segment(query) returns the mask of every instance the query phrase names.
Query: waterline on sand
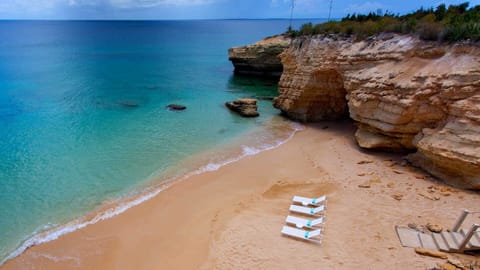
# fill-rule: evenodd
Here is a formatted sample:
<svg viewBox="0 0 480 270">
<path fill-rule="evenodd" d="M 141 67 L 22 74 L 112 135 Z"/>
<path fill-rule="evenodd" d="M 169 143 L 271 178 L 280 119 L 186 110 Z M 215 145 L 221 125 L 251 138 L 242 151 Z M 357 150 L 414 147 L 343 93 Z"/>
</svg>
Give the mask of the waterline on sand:
<svg viewBox="0 0 480 270">
<path fill-rule="evenodd" d="M 195 175 L 216 171 L 222 167 L 238 161 L 244 158 L 277 148 L 290 140 L 299 131 L 303 130 L 304 126 L 298 123 L 281 120 L 287 122 L 287 124 L 278 122 L 278 120 L 272 120 L 273 125 L 257 130 L 249 131 L 231 144 L 215 149 L 211 152 L 201 154 L 178 164 L 172 170 L 178 169 L 181 166 L 186 166 L 202 163 L 207 165 L 201 165 L 182 174 L 167 177 L 168 171 L 163 175 L 152 176 L 152 180 L 142 186 L 141 190 L 114 201 L 106 202 L 103 206 L 87 215 L 62 225 L 49 225 L 38 229 L 35 233 L 20 244 L 13 252 L 0 262 L 1 265 L 25 252 L 30 247 L 55 240 L 64 235 L 81 229 L 99 222 L 116 216 L 123 213 L 129 209 L 149 200 L 153 198 L 176 183 L 186 180 Z M 269 141 L 261 141 L 256 144 L 249 138 L 258 139 L 263 134 L 272 134 L 276 134 L 277 138 Z M 215 156 L 220 156 L 224 157 L 230 153 L 230 157 L 212 161 L 211 158 Z M 278 135 L 278 129 L 282 129 L 283 133 Z M 205 156 L 209 161 L 205 164 Z M 224 152 L 223 155 L 218 155 L 219 152 Z M 285 127 L 289 132 L 285 132 Z M 272 130 L 277 129 L 277 133 Z"/>
</svg>

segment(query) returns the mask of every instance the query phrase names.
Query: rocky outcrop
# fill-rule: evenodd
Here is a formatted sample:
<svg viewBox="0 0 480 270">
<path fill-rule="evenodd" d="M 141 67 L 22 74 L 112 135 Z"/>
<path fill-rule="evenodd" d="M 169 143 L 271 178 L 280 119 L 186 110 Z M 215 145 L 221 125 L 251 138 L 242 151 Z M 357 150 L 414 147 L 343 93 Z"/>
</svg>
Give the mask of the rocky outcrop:
<svg viewBox="0 0 480 270">
<path fill-rule="evenodd" d="M 279 55 L 282 52 L 290 45 L 290 38 L 282 35 L 270 37 L 248 46 L 229 48 L 229 59 L 234 66 L 234 70 L 235 74 L 253 75 L 273 77 L 279 77 L 282 73 L 283 67 Z"/>
<path fill-rule="evenodd" d="M 185 110 L 187 107 L 183 105 L 175 104 L 171 104 L 167 105 L 167 108 L 170 110 L 174 111 L 178 111 Z"/>
<path fill-rule="evenodd" d="M 417 151 L 409 156 L 410 161 L 451 184 L 472 189 L 480 189 L 480 47 L 476 45 L 455 44 L 451 45 L 424 42 L 409 36 L 392 36 L 385 38 L 379 36 L 366 41 L 355 42 L 324 37 L 298 39 L 281 55 L 284 71 L 279 84 L 280 95 L 275 101 L 275 106 L 292 118 L 302 121 L 313 121 L 343 117 L 348 109 L 349 116 L 359 124 L 355 136 L 360 146 L 366 148 L 400 151 L 404 150 Z"/>
<path fill-rule="evenodd" d="M 358 144 L 363 148 L 414 152 L 408 156 L 411 162 L 451 184 L 471 189 L 480 189 L 480 46 L 473 44 L 442 44 L 425 42 L 411 36 L 381 35 L 359 42 L 330 36 L 299 38 L 293 40 L 291 46 L 280 55 L 284 70 L 279 83 L 279 97 L 274 100 L 274 106 L 293 119 L 306 122 L 341 118 L 348 115 L 357 122 L 358 129 L 355 135 Z"/>
<path fill-rule="evenodd" d="M 257 101 L 256 99 L 244 98 L 239 98 L 234 101 L 225 103 L 226 107 L 235 112 L 236 112 L 242 116 L 247 117 L 255 117 L 259 116 L 259 114 L 257 110 Z"/>
</svg>

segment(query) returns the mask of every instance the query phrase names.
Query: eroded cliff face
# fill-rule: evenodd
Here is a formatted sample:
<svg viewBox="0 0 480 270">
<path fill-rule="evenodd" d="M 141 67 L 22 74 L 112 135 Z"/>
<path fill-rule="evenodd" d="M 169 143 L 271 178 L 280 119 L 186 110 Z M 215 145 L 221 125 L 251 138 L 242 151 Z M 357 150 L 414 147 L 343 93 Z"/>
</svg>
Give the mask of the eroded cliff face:
<svg viewBox="0 0 480 270">
<path fill-rule="evenodd" d="M 382 35 L 359 43 L 348 40 L 337 40 L 327 37 L 301 38 L 293 41 L 291 46 L 280 55 L 284 70 L 279 83 L 279 97 L 274 101 L 274 105 L 291 118 L 306 122 L 340 118 L 348 115 L 358 123 L 358 130 L 355 135 L 358 144 L 364 148 L 401 151 L 406 150 L 415 152 L 408 157 L 414 164 L 423 168 L 432 174 L 454 185 L 472 189 L 480 189 L 480 47 L 476 45 L 455 44 L 451 45 L 424 42 L 409 36 Z"/>
<path fill-rule="evenodd" d="M 290 45 L 291 39 L 282 35 L 270 37 L 248 46 L 229 48 L 229 59 L 234 66 L 236 74 L 253 75 L 273 77 L 280 77 L 282 73 L 283 67 L 279 55 Z"/>
</svg>

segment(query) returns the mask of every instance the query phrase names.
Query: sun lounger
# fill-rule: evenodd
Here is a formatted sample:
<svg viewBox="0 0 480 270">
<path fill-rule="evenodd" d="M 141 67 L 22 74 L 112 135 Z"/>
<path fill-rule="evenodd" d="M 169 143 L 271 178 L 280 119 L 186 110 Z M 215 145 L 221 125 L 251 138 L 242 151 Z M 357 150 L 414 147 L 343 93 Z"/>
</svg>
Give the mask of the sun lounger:
<svg viewBox="0 0 480 270">
<path fill-rule="evenodd" d="M 318 198 L 310 198 L 298 196 L 294 196 L 293 198 L 293 202 L 301 204 L 304 206 L 312 205 L 314 206 L 318 206 L 323 204 L 326 203 L 326 197 L 325 195 Z"/>
<path fill-rule="evenodd" d="M 305 227 L 309 228 L 316 227 L 323 225 L 323 220 L 324 218 L 322 217 L 312 220 L 301 218 L 288 215 L 286 219 L 286 223 L 295 225 L 297 228 L 301 228 Z"/>
<path fill-rule="evenodd" d="M 325 207 L 324 205 L 314 208 L 305 207 L 296 205 L 291 205 L 289 210 L 293 212 L 305 214 L 310 215 L 319 216 L 325 211 Z"/>
<path fill-rule="evenodd" d="M 302 239 L 319 243 L 322 241 L 320 239 L 321 229 L 310 231 L 303 230 L 287 226 L 283 226 L 281 233 L 290 236 Z"/>
</svg>

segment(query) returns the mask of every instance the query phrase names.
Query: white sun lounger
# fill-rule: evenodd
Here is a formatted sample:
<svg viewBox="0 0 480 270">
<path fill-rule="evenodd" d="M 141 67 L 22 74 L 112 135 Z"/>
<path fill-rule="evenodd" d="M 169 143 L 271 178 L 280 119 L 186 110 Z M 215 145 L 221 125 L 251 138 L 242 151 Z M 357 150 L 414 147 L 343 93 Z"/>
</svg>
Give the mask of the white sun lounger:
<svg viewBox="0 0 480 270">
<path fill-rule="evenodd" d="M 326 203 L 326 197 L 325 195 L 318 198 L 310 198 L 298 196 L 294 196 L 293 198 L 293 202 L 301 204 L 304 206 L 312 205 L 314 206 L 318 206 L 323 204 Z"/>
<path fill-rule="evenodd" d="M 288 215 L 286 219 L 286 223 L 295 225 L 297 228 L 301 228 L 305 227 L 308 228 L 317 227 L 323 225 L 323 220 L 324 218 L 322 217 L 312 220 L 301 218 Z"/>
<path fill-rule="evenodd" d="M 319 229 L 311 231 L 307 231 L 287 226 L 283 226 L 281 233 L 290 236 L 302 239 L 319 243 L 322 241 L 320 239 L 321 229 Z"/>
<path fill-rule="evenodd" d="M 296 205 L 291 205 L 289 210 L 293 212 L 299 213 L 316 216 L 320 216 L 324 211 L 325 210 L 325 206 L 324 205 L 314 208 L 305 207 Z"/>
</svg>

